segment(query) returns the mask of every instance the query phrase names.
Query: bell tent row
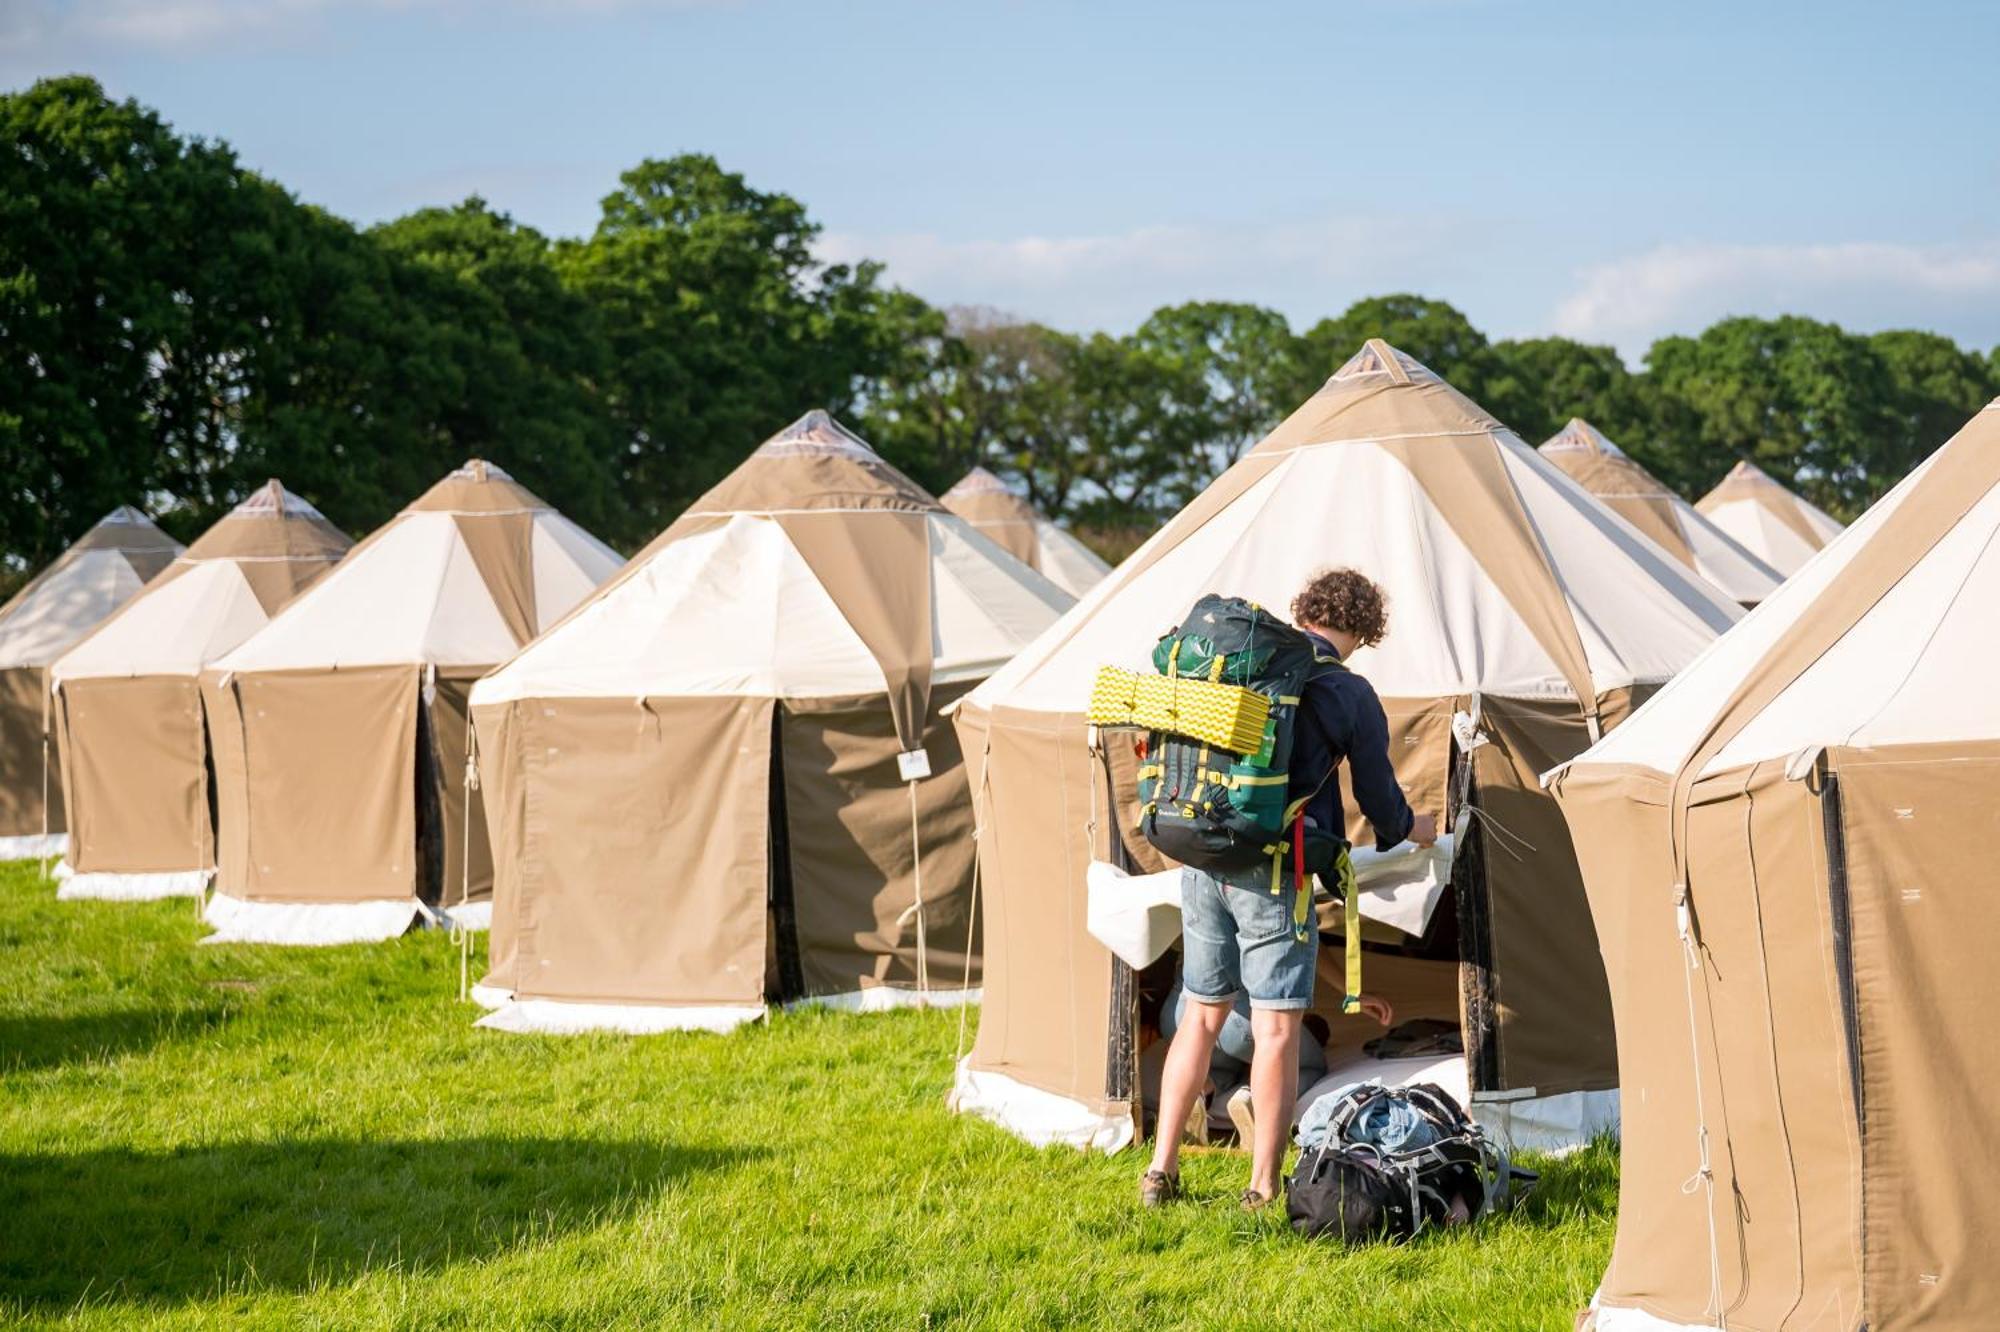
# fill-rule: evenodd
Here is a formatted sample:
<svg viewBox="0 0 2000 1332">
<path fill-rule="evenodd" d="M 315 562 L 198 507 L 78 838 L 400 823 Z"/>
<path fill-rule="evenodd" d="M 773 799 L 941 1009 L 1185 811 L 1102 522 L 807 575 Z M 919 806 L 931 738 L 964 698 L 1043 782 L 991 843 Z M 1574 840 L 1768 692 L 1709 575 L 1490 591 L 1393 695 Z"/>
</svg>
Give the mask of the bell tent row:
<svg viewBox="0 0 2000 1332">
<path fill-rule="evenodd" d="M 364 541 L 263 627 L 202 671 L 201 688 L 214 754 L 218 836 L 215 888 L 206 910 L 218 941 L 329 943 L 388 938 L 449 908 L 457 922 L 477 926 L 488 909 L 492 869 L 478 792 L 465 783 L 470 685 L 563 615 L 620 567 L 616 553 L 488 462 L 473 460 L 451 473 Z"/>
<path fill-rule="evenodd" d="M 1841 523 L 1786 488 L 1748 460 L 1739 461 L 1715 488 L 1696 503 L 1696 508 L 1727 535 L 1785 578 L 1791 576 L 1842 530 Z"/>
<path fill-rule="evenodd" d="M 1073 599 L 903 476 L 824 412 L 813 411 L 763 444 L 565 620 L 472 690 L 479 765 L 499 868 L 482 1001 L 497 1008 L 481 1025 L 515 1031 L 726 1029 L 764 1015 L 768 1004 L 810 1001 L 866 1009 L 977 997 L 979 940 L 974 928 L 972 816 L 964 767 L 945 709 L 1049 626 Z"/>
<path fill-rule="evenodd" d="M 1541 453 L 1599 499 L 1690 568 L 1745 607 L 1760 603 L 1783 579 L 1783 575 L 1748 550 L 1687 501 L 1656 478 L 1588 422 L 1574 417 L 1563 429 L 1540 446 Z"/>
<path fill-rule="evenodd" d="M 0 860 L 60 855 L 68 844 L 59 759 L 52 736 L 48 668 L 70 646 L 133 597 L 181 552 L 182 546 L 135 509 L 122 506 L 110 512 L 0 608 Z"/>
<path fill-rule="evenodd" d="M 1363 921 L 1365 987 L 1391 1000 L 1400 1018 L 1432 1018 L 1459 1032 L 1464 1054 L 1417 1060 L 1364 1059 L 1365 1024 L 1337 1018 L 1348 939 L 1321 950 L 1320 1013 L 1330 1019 L 1329 1078 L 1440 1081 L 1517 1144 L 1578 1141 L 1615 1123 L 1617 1073 L 1609 996 L 1577 863 L 1562 819 L 1538 774 L 1585 749 L 1736 621 L 1741 609 L 1427 368 L 1373 339 L 1309 400 L 1011 662 L 965 698 L 955 713 L 977 808 L 985 909 L 984 1000 L 976 1044 L 959 1071 L 953 1103 L 1031 1139 L 1117 1150 L 1144 1131 L 1165 1041 L 1146 1049 L 1179 965 L 1173 947 L 1154 959 L 1117 957 L 1092 935 L 1092 916 L 1132 880 L 1113 876 L 1169 868 L 1135 830 L 1133 732 L 1086 728 L 1093 676 L 1104 663 L 1148 672 L 1155 638 L 1206 591 L 1247 597 L 1282 615 L 1310 575 L 1349 565 L 1382 584 L 1390 607 L 1387 638 L 1352 659 L 1383 699 L 1398 775 L 1414 806 L 1455 829 L 1452 862 L 1424 887 L 1427 914 L 1391 930 Z M 1393 857 L 1363 877 L 1363 902 L 1406 892 Z M 1320 928 L 1331 935 L 1340 917 L 1321 907 Z"/>
<path fill-rule="evenodd" d="M 1108 573 L 1111 567 L 1074 536 L 1039 513 L 1030 502 L 1009 490 L 999 477 L 983 467 L 975 467 L 939 498 L 943 506 L 967 521 L 978 532 L 1073 596 L 1079 597 Z"/>
<path fill-rule="evenodd" d="M 205 532 L 143 590 L 54 663 L 50 676 L 70 837 L 58 897 L 146 898 L 202 894 L 214 868 L 214 834 L 208 778 L 211 761 L 199 687 L 201 669 L 261 628 L 276 611 L 334 566 L 352 543 L 311 506 L 272 479 Z"/>
<path fill-rule="evenodd" d="M 1986 409 L 1604 742 L 1550 776 L 1578 848 L 1609 973 L 1625 1099 L 1617 1241 L 1598 1296 L 1600 1329 L 1991 1326 L 2000 1303 L 2000 1276 L 1987 1247 L 2000 1215 L 1985 1056 L 1999 1051 L 2000 974 L 1992 964 L 1992 845 L 2000 824 L 2000 708 L 1991 681 L 2000 575 L 2000 402 Z"/>
</svg>

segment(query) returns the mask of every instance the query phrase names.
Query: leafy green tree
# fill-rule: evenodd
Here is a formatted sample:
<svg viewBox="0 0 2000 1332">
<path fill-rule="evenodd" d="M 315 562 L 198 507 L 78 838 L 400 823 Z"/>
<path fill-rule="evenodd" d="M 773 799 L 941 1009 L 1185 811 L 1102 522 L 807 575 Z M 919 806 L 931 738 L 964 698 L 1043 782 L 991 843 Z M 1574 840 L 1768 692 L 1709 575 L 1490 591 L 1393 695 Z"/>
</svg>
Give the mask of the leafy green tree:
<svg viewBox="0 0 2000 1332">
<path fill-rule="evenodd" d="M 939 354 L 919 378 L 890 382 L 870 405 L 869 426 L 891 457 L 920 477 L 935 475 L 940 488 L 976 464 L 989 467 L 1014 483 L 1042 512 L 1109 532 L 1151 524 L 1183 503 L 1213 476 L 1215 428 L 1209 383 L 1198 363 L 1135 337 L 1078 336 L 988 311 L 957 310 Z"/>
<path fill-rule="evenodd" d="M 335 522 L 358 536 L 385 521 L 468 453 L 440 415 L 440 403 L 461 401 L 471 388 L 455 344 L 463 339 L 439 306 L 458 295 L 448 276 L 400 259 L 343 220 L 302 206 L 290 212 L 278 237 L 285 290 L 274 321 L 282 333 L 259 348 L 246 369 L 250 386 L 243 402 L 240 465 L 253 474 L 273 474 L 310 499 Z"/>
<path fill-rule="evenodd" d="M 1873 334 L 1867 339 L 1888 370 L 1894 389 L 1900 436 L 1890 454 L 1876 461 L 1877 468 L 1899 475 L 1910 470 L 1960 429 L 1971 416 L 1991 401 L 2000 389 L 2000 379 L 1986 358 L 1963 349 L 1943 335 L 1913 330 L 1890 330 Z"/>
<path fill-rule="evenodd" d="M 1067 459 L 1082 459 L 1080 473 L 1089 483 L 1081 495 L 1067 485 L 1060 497 L 1081 521 L 1100 530 L 1129 525 L 1149 526 L 1179 509 L 1213 478 L 1216 469 L 1208 451 L 1214 437 L 1209 383 L 1196 364 L 1135 339 L 1099 334 L 1069 342 L 1064 360 L 1069 403 Z M 1029 471 L 1031 492 L 1037 478 Z"/>
<path fill-rule="evenodd" d="M 1220 473 L 1300 404 L 1300 345 L 1283 314 L 1259 306 L 1224 302 L 1192 302 L 1159 309 L 1134 332 L 1132 344 L 1151 355 L 1170 358 L 1198 378 L 1206 390 L 1198 441 L 1192 445 L 1203 455 L 1202 472 Z"/>
<path fill-rule="evenodd" d="M 230 460 L 248 350 L 268 336 L 268 300 L 274 279 L 270 228 L 283 199 L 239 167 L 227 147 L 178 138 L 157 115 L 133 102 L 111 101 L 93 80 L 74 77 L 46 80 L 23 92 L 0 95 L 0 472 L 0 527 L 9 554 L 32 565 L 48 559 L 113 505 L 170 498 L 169 523 L 184 534 L 205 524 L 231 496 Z"/>
<path fill-rule="evenodd" d="M 1649 424 L 1644 381 L 1630 371 L 1612 347 L 1579 343 L 1563 336 L 1500 341 L 1491 345 L 1495 368 L 1488 378 L 1489 392 L 1515 405 L 1506 422 L 1529 444 L 1539 444 L 1564 426 L 1573 417 L 1584 417 L 1624 445 L 1627 439 L 1640 442 Z"/>
<path fill-rule="evenodd" d="M 1648 369 L 1661 394 L 1687 411 L 1692 429 L 1663 443 L 1672 450 L 1672 480 L 1696 489 L 1713 484 L 1736 458 L 1748 458 L 1841 518 L 1851 518 L 1908 470 L 1894 378 L 1871 342 L 1831 324 L 1796 316 L 1769 319 L 1743 317 L 1721 320 L 1695 337 L 1667 337 L 1652 344 Z"/>
<path fill-rule="evenodd" d="M 878 288 L 878 266 L 819 265 L 811 251 L 818 228 L 797 199 L 753 189 L 710 157 L 693 154 L 645 162 L 622 175 L 620 187 L 603 200 L 600 222 L 590 239 L 559 244 L 558 262 L 567 284 L 594 307 L 610 353 L 603 398 L 619 433 L 620 495 L 649 526 L 661 526 L 744 456 L 756 442 L 812 406 L 848 412 L 870 379 L 886 370 L 900 352 L 885 332 L 885 312 L 908 316 L 908 303 Z"/>
<path fill-rule="evenodd" d="M 1320 388 L 1330 375 L 1356 353 L 1368 338 L 1382 338 L 1436 372 L 1463 392 L 1486 405 L 1483 396 L 1487 378 L 1500 368 L 1486 337 L 1462 312 L 1445 302 L 1413 294 L 1401 293 L 1360 299 L 1339 315 L 1321 320 L 1302 335 L 1294 394 L 1299 402 Z"/>
<path fill-rule="evenodd" d="M 959 306 L 945 311 L 907 311 L 904 320 L 911 333 L 904 358 L 868 387 L 861 413 L 862 428 L 884 455 L 935 493 L 942 493 L 976 465 L 1004 472 L 1011 468 L 1012 441 L 1038 409 L 1028 400 L 1046 396 L 1046 382 L 1058 376 L 1062 335 L 990 309 Z"/>
<path fill-rule="evenodd" d="M 373 229 L 370 235 L 389 255 L 417 269 L 401 276 L 413 287 L 421 317 L 432 326 L 441 374 L 434 386 L 435 431 L 449 437 L 453 453 L 490 457 L 582 524 L 629 549 L 651 535 L 627 521 L 629 509 L 619 498 L 614 458 L 618 440 L 599 393 L 611 359 L 591 305 L 562 284 L 548 239 L 473 197 L 455 208 L 424 209 Z"/>
</svg>

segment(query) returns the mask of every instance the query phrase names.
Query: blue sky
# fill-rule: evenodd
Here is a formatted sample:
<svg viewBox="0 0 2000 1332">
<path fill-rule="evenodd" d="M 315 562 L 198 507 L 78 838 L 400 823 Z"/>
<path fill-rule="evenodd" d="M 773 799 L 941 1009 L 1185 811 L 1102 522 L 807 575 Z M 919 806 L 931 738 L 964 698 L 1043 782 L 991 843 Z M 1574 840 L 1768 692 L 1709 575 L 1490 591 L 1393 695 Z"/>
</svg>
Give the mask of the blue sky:
<svg viewBox="0 0 2000 1332">
<path fill-rule="evenodd" d="M 1635 360 L 1658 333 L 1693 330 L 1726 313 L 1807 312 L 1862 328 L 1932 327 L 1983 348 L 2000 342 L 2000 141 L 1990 64 L 2000 45 L 2000 5 L 1449 0 L 1298 4 L 921 3 L 899 0 L 0 0 L 0 84 L 77 70 L 158 108 L 183 131 L 219 137 L 305 198 L 365 223 L 474 192 L 554 235 L 587 232 L 618 171 L 647 155 L 706 150 L 759 186 L 801 196 L 825 228 L 825 255 L 884 259 L 894 280 L 939 303 L 980 303 L 1073 328 L 1129 328 L 1155 306 L 1196 297 L 1273 304 L 1302 325 L 1365 294 L 1410 288 L 1453 301 L 1496 337 L 1560 332 L 1617 345 Z"/>
</svg>

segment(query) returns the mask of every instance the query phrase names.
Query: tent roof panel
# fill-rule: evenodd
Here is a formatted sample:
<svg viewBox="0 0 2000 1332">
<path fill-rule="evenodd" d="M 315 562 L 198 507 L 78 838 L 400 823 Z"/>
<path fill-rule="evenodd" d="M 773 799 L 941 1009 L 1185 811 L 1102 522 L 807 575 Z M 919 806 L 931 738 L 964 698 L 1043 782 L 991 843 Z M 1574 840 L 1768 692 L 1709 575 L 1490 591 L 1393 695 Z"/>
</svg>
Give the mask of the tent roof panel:
<svg viewBox="0 0 2000 1332">
<path fill-rule="evenodd" d="M 1735 627 L 1709 648 L 1621 726 L 1575 763 L 1580 765 L 1623 763 L 1672 774 L 1691 756 L 1740 683 L 1823 598 L 1838 597 L 1840 587 L 1885 524 L 1900 509 L 1943 453 L 1941 449 L 1835 539 Z M 1843 704 L 1812 720 L 1806 732 L 1761 725 L 1756 720 L 1704 766 L 1705 773 L 1756 757 L 1786 757 L 1811 743 L 1833 743 L 1884 704 L 1881 698 L 1869 700 L 1858 684 Z M 1915 617 L 1919 603 L 1907 593 L 1886 597 L 1878 611 Z M 1903 626 L 1913 639 L 1921 637 L 1921 623 L 1911 618 Z M 1963 699 L 1940 700 L 1940 706 L 1962 707 Z M 1981 415 L 1990 421 L 2000 416 L 1991 409 Z"/>
<path fill-rule="evenodd" d="M 474 700 L 482 706 L 520 698 L 717 696 L 830 697 L 879 692 L 886 687 L 881 668 L 778 523 L 757 516 L 739 514 L 664 547 L 474 688 Z"/>
<path fill-rule="evenodd" d="M 267 622 L 270 614 L 327 571 L 350 546 L 347 537 L 275 480 L 266 483 L 199 537 L 171 566 L 55 663 L 55 678 L 191 674 L 236 646 Z"/>
<path fill-rule="evenodd" d="M 1665 681 L 1740 617 L 1740 610 L 1692 571 L 1601 504 L 1526 447 L 1510 441 L 1502 447 L 1506 465 L 1557 570 L 1584 643 L 1594 681 L 1599 689 Z"/>
<path fill-rule="evenodd" d="M 26 595 L 12 603 L 4 620 L 0 620 L 0 667 L 48 665 L 90 629 L 139 592 L 145 583 L 123 551 L 99 548 L 64 557 L 63 567 L 52 576 L 26 589 Z"/>
<path fill-rule="evenodd" d="M 1755 604 L 1768 595 L 1783 577 L 1651 474 L 1587 421 L 1574 417 L 1565 428 L 1540 446 L 1538 452 L 1640 529 L 1663 543 L 1667 553 L 1690 562 L 1695 571 L 1738 603 Z"/>
<path fill-rule="evenodd" d="M 1354 663 L 1385 696 L 1568 697 L 1586 662 L 1592 693 L 1667 676 L 1735 618 L 1739 610 L 1617 519 L 1436 375 L 1389 346 L 1372 341 L 1321 390 L 974 695 L 981 706 L 1081 713 L 1097 666 L 1108 663 L 1147 670 L 1151 645 L 1201 593 L 1245 595 L 1282 613 L 1309 575 L 1330 566 L 1352 566 L 1380 582 L 1390 601 L 1390 631 L 1381 646 L 1357 652 Z M 1580 660 L 1569 670 L 1553 656 L 1558 647 Z"/>
<path fill-rule="evenodd" d="M 533 627 L 552 623 L 616 567 L 616 555 L 491 465 L 475 459 L 455 471 L 352 550 L 333 570 L 275 615 L 270 624 L 212 665 L 223 672 L 270 671 L 395 664 L 486 667 L 510 658 L 521 645 L 510 624 Z M 484 541 L 527 543 L 525 552 L 503 544 L 485 552 L 496 571 L 528 567 L 514 582 L 490 583 L 462 530 L 470 523 Z M 532 594 L 533 606 L 514 605 Z"/>
<path fill-rule="evenodd" d="M 917 635 L 894 652 L 928 650 L 929 660 L 905 664 L 925 680 L 975 679 L 1012 654 L 1070 603 L 1065 594 L 968 528 L 824 413 L 814 412 L 766 443 L 573 614 L 474 689 L 479 704 L 531 697 L 746 695 L 802 698 L 851 696 L 889 689 L 888 665 L 881 658 L 901 626 Z M 898 606 L 927 605 L 930 627 L 900 625 Z M 883 580 L 921 576 L 924 590 L 898 582 L 851 586 L 857 578 Z M 908 554 L 926 549 L 930 558 L 908 568 Z M 876 637 L 875 647 L 854 627 L 857 619 Z"/>
<path fill-rule="evenodd" d="M 1010 659 L 1072 604 L 1072 597 L 1052 581 L 1013 562 L 963 518 L 947 513 L 928 520 L 933 567 L 933 623 L 934 684 L 984 678 Z"/>
<path fill-rule="evenodd" d="M 149 588 L 126 604 L 105 626 L 105 631 L 90 635 L 55 663 L 51 672 L 56 680 L 153 675 L 192 675 L 268 622 L 255 590 L 234 561 L 208 560 Z"/>
<path fill-rule="evenodd" d="M 0 606 L 0 668 L 47 665 L 157 575 L 183 548 L 135 508 L 119 505 Z"/>
<path fill-rule="evenodd" d="M 1109 572 L 1109 565 L 1069 533 L 1040 514 L 1026 499 L 1014 493 L 994 473 L 977 466 L 942 496 L 942 505 L 971 524 L 974 528 L 1074 596 L 1079 596 Z"/>
</svg>

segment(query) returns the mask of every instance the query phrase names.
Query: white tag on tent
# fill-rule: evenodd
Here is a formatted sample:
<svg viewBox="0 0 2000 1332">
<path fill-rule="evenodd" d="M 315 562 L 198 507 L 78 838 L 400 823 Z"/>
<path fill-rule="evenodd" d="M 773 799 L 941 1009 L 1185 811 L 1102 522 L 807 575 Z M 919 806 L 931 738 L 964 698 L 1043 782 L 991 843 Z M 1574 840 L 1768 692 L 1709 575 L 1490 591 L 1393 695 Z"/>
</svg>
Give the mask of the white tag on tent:
<svg viewBox="0 0 2000 1332">
<path fill-rule="evenodd" d="M 1452 735 L 1462 755 L 1491 742 L 1479 728 L 1479 717 L 1476 710 L 1472 712 L 1454 712 L 1451 723 Z"/>
<path fill-rule="evenodd" d="M 1106 862 L 1092 860 L 1086 870 L 1087 903 L 1086 924 L 1089 933 L 1134 969 L 1143 969 L 1166 951 L 1181 934 L 1181 872 L 1178 868 L 1138 877 Z"/>
<path fill-rule="evenodd" d="M 899 753 L 897 759 L 900 778 L 906 782 L 913 782 L 931 777 L 932 773 L 926 749 L 921 748 L 910 751 Z"/>
</svg>

